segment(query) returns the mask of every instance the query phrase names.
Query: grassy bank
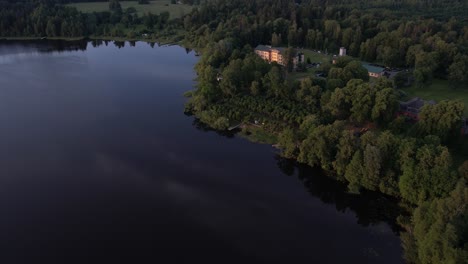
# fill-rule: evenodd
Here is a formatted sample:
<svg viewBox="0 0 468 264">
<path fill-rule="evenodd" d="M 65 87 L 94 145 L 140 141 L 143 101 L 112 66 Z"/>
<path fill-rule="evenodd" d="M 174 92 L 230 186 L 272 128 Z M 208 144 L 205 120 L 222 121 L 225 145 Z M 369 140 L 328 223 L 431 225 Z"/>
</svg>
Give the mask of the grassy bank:
<svg viewBox="0 0 468 264">
<path fill-rule="evenodd" d="M 192 6 L 181 4 L 171 4 L 171 0 L 154 0 L 156 1 L 151 1 L 147 4 L 140 5 L 137 1 L 120 1 L 121 6 L 123 10 L 131 7 L 135 8 L 137 12 L 140 16 L 146 13 L 159 14 L 166 11 L 170 13 L 170 18 L 178 18 L 188 13 L 192 10 Z M 88 2 L 76 3 L 68 4 L 68 6 L 74 7 L 79 11 L 86 13 L 98 12 L 109 11 L 109 1 L 104 1 L 102 2 Z"/>
<path fill-rule="evenodd" d="M 278 141 L 277 136 L 273 133 L 270 132 L 266 130 L 261 127 L 259 127 L 252 125 L 247 125 L 249 126 L 244 126 L 242 130 L 238 135 L 250 141 L 255 143 L 270 144 L 276 144 Z"/>
</svg>

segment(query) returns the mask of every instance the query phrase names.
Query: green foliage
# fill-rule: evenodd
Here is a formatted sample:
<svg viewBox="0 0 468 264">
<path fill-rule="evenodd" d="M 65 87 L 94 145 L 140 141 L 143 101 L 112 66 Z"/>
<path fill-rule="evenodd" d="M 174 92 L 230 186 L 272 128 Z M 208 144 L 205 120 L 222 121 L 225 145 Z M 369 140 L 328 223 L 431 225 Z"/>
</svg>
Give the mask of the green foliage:
<svg viewBox="0 0 468 264">
<path fill-rule="evenodd" d="M 198 112 L 198 116 L 202 122 L 208 124 L 212 127 L 218 130 L 226 130 L 229 126 L 229 119 L 225 117 L 217 115 L 219 114 L 212 110 L 208 110 L 204 111 Z"/>
<path fill-rule="evenodd" d="M 397 100 L 397 96 L 393 88 L 385 88 L 376 92 L 374 101 L 374 105 L 371 111 L 371 119 L 380 123 L 385 124 L 389 122 L 394 118 L 394 114 L 399 108 Z"/>
<path fill-rule="evenodd" d="M 448 70 L 449 74 L 449 80 L 452 86 L 456 88 L 468 88 L 468 56 L 459 54 L 455 58 L 453 63 Z"/>
<path fill-rule="evenodd" d="M 282 154 L 287 158 L 295 158 L 297 154 L 297 136 L 295 131 L 289 128 L 282 131 L 278 137 L 278 143 L 282 149 L 283 150 Z"/>
<path fill-rule="evenodd" d="M 413 235 L 414 242 L 416 246 L 416 256 L 413 256 L 413 261 L 417 263 L 467 263 L 468 257 L 468 238 L 465 233 L 468 228 L 468 188 L 463 180 L 458 183 L 456 187 L 447 198 L 441 199 L 436 199 L 432 201 L 422 203 L 415 211 L 413 217 L 414 230 Z"/>
<path fill-rule="evenodd" d="M 112 12 L 122 12 L 122 8 L 118 0 L 110 0 L 109 3 L 109 10 Z"/>
<path fill-rule="evenodd" d="M 361 185 L 361 180 L 364 176 L 363 159 L 361 151 L 357 151 L 353 156 L 350 163 L 346 166 L 345 177 L 346 179 L 349 183 L 348 187 L 351 193 L 359 193 L 359 190 Z"/>
<path fill-rule="evenodd" d="M 408 72 L 404 71 L 400 71 L 394 76 L 393 81 L 393 86 L 396 88 L 401 88 L 406 87 L 409 82 L 410 75 Z"/>
<path fill-rule="evenodd" d="M 309 133 L 306 138 L 302 143 L 300 147 L 300 152 L 298 159 L 300 162 L 305 163 L 311 166 L 320 166 L 326 170 L 331 170 L 334 159 L 337 154 L 337 147 L 340 138 L 340 134 L 343 129 L 344 123 L 338 121 L 330 125 L 320 125 Z"/>
<path fill-rule="evenodd" d="M 451 137 L 457 138 L 459 136 L 460 130 L 462 123 L 462 119 L 464 111 L 464 104 L 460 101 L 452 101 L 444 100 L 434 105 L 426 104 L 422 109 L 420 113 L 420 120 L 418 124 L 420 131 L 423 135 L 435 135 L 439 136 L 442 140 L 446 141 Z"/>
<path fill-rule="evenodd" d="M 440 145 L 431 143 L 422 144 L 414 144 L 414 142 L 405 142 L 402 146 L 402 155 L 400 160 L 401 164 L 402 175 L 399 184 L 402 197 L 407 200 L 415 204 L 421 201 L 431 200 L 438 197 L 443 197 L 451 191 L 457 179 L 456 172 L 452 170 L 452 162 L 451 157 L 447 148 Z"/>
<path fill-rule="evenodd" d="M 335 117 L 338 119 L 345 119 L 349 117 L 350 113 L 351 104 L 350 99 L 349 90 L 347 89 L 336 88 L 333 93 L 331 93 L 330 97 L 326 105 L 324 105 L 324 110 L 328 111 L 329 112 Z"/>
<path fill-rule="evenodd" d="M 349 161 L 353 158 L 355 152 L 358 147 L 358 137 L 350 130 L 344 130 L 339 140 L 338 150 L 333 163 L 333 168 L 336 172 L 338 179 L 342 180 L 345 175 Z M 352 180 L 355 186 L 358 182 L 358 177 L 351 176 L 349 171 L 347 179 L 350 183 Z"/>
<path fill-rule="evenodd" d="M 339 87 L 343 87 L 347 83 L 353 79 L 358 79 L 368 81 L 369 79 L 368 71 L 362 66 L 362 63 L 347 56 L 337 58 L 337 63 L 329 69 L 327 78 L 329 82 L 332 80 L 337 83 L 331 88 Z M 339 84 L 342 84 L 338 86 L 338 82 L 335 80 L 340 80 Z"/>
<path fill-rule="evenodd" d="M 350 90 L 349 94 L 352 96 L 347 100 L 351 101 L 351 106 L 350 110 L 351 114 L 351 118 L 355 121 L 359 123 L 363 123 L 364 121 L 369 120 L 372 112 L 372 108 L 374 104 L 375 96 L 376 90 L 375 92 L 375 87 L 357 80 L 352 80 L 354 81 L 350 81 L 345 89 L 349 89 Z"/>
<path fill-rule="evenodd" d="M 312 79 L 308 78 L 301 80 L 300 84 L 300 88 L 296 91 L 296 100 L 303 103 L 309 108 L 311 113 L 315 113 L 319 111 L 320 109 L 320 102 L 322 89 L 320 86 L 314 85 Z"/>
<path fill-rule="evenodd" d="M 366 121 L 375 121 L 381 123 L 386 123 L 392 120 L 398 108 L 397 97 L 393 89 L 394 88 L 386 88 L 386 84 L 381 85 L 377 84 L 371 85 L 362 81 L 363 80 L 353 79 L 342 89 L 338 88 L 333 92 L 324 109 L 328 111 L 335 117 L 339 119 L 345 119 L 349 117 L 357 123 L 362 123 Z"/>
</svg>

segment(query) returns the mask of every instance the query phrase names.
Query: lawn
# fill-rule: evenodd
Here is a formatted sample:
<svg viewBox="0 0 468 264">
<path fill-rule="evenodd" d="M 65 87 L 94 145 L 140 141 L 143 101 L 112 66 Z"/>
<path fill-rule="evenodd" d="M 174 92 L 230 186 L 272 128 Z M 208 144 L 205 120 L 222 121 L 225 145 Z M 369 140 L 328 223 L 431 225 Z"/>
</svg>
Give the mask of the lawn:
<svg viewBox="0 0 468 264">
<path fill-rule="evenodd" d="M 331 62 L 332 60 L 332 55 L 327 55 L 323 53 L 319 53 L 308 49 L 299 49 L 298 52 L 300 52 L 304 53 L 305 60 L 307 61 L 307 58 L 310 58 L 311 62 L 314 63 L 318 63 Z"/>
<path fill-rule="evenodd" d="M 150 12 L 153 14 L 160 14 L 161 12 L 168 11 L 170 14 L 170 18 L 177 18 L 189 13 L 192 9 L 192 7 L 188 5 L 178 4 L 171 4 L 169 0 L 156 0 L 149 3 L 150 4 L 141 5 L 136 1 L 120 1 L 123 10 L 124 10 L 130 7 L 134 7 L 140 16 L 146 13 Z M 109 11 L 109 1 L 105 2 L 91 2 L 73 3 L 68 5 L 76 8 L 80 11 L 86 13 Z"/>
<path fill-rule="evenodd" d="M 296 51 L 304 53 L 304 58 L 307 63 L 307 61 L 308 57 L 310 59 L 311 63 L 321 63 L 328 62 L 330 63 L 332 59 L 332 55 L 328 55 L 321 53 L 316 52 L 312 50 L 306 49 L 299 49 Z M 315 68 L 308 68 L 306 72 L 294 72 L 290 74 L 290 78 L 293 79 L 299 80 L 305 78 L 310 77 L 315 75 L 317 68 L 313 67 Z"/>
<path fill-rule="evenodd" d="M 464 102 L 465 106 L 465 115 L 468 115 L 468 90 L 460 88 L 461 89 L 454 89 L 450 87 L 448 81 L 438 79 L 434 79 L 431 85 L 427 87 L 422 88 L 418 88 L 414 85 L 410 87 L 402 89 L 407 95 L 404 99 L 408 99 L 416 96 L 421 98 L 425 100 L 435 100 L 436 102 L 448 99 L 453 100 L 458 99 Z"/>
</svg>

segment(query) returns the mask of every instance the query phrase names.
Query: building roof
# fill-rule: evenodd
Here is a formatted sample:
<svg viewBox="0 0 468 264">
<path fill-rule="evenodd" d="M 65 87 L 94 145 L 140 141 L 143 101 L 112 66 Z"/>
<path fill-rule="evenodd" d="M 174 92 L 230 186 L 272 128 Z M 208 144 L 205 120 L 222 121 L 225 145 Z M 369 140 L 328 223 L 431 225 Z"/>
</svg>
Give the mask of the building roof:
<svg viewBox="0 0 468 264">
<path fill-rule="evenodd" d="M 268 52 L 272 50 L 278 50 L 280 54 L 284 55 L 286 51 L 289 48 L 283 47 L 274 47 L 266 45 L 258 45 L 255 49 L 255 50 L 264 51 Z M 302 53 L 296 50 L 296 56 L 299 55 L 303 54 Z"/>
<path fill-rule="evenodd" d="M 256 50 L 266 51 L 270 51 L 271 50 L 271 46 L 262 45 L 258 45 L 255 49 Z"/>
<path fill-rule="evenodd" d="M 384 68 L 382 67 L 372 65 L 367 63 L 363 63 L 363 67 L 367 69 L 368 72 L 375 73 L 382 73 L 384 70 Z"/>
<path fill-rule="evenodd" d="M 264 51 L 268 52 L 274 50 L 278 50 L 280 54 L 283 54 L 286 50 L 286 48 L 282 47 L 274 47 L 266 45 L 259 45 L 254 49 L 257 50 Z"/>
<path fill-rule="evenodd" d="M 278 50 L 280 54 L 284 55 L 286 53 L 284 53 L 287 49 L 288 48 L 280 47 L 273 47 L 272 49 Z"/>
</svg>

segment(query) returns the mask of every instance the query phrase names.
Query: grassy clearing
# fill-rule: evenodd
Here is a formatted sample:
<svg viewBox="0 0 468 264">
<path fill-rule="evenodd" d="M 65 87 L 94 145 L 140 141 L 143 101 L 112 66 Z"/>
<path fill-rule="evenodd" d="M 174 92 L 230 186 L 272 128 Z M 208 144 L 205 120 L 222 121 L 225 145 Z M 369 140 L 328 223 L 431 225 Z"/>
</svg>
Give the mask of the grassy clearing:
<svg viewBox="0 0 468 264">
<path fill-rule="evenodd" d="M 307 49 L 300 49 L 297 51 L 304 53 L 305 58 L 306 62 L 308 57 L 310 59 L 312 63 L 318 63 L 331 62 L 332 58 L 332 55 L 327 55 L 323 53 L 314 52 L 314 51 Z"/>
<path fill-rule="evenodd" d="M 244 138 L 248 139 L 248 140 L 256 143 L 269 144 L 276 144 L 278 139 L 276 135 L 267 131 L 264 129 L 260 127 L 252 126 L 248 126 L 244 128 L 243 128 L 239 135 Z"/>
<path fill-rule="evenodd" d="M 120 1 L 123 10 L 124 10 L 130 7 L 134 7 L 140 16 L 146 13 L 159 14 L 162 12 L 167 11 L 170 13 L 170 18 L 177 18 L 189 13 L 192 9 L 192 7 L 188 5 L 178 4 L 171 4 L 169 0 L 157 0 L 153 1 L 150 1 L 150 3 L 145 5 L 139 5 L 137 1 Z M 88 2 L 76 3 L 68 4 L 68 6 L 75 7 L 80 11 L 86 13 L 109 11 L 109 1 L 105 2 Z"/>
<path fill-rule="evenodd" d="M 323 63 L 328 62 L 330 63 L 332 59 L 332 55 L 328 55 L 321 53 L 316 52 L 312 50 L 306 49 L 299 49 L 296 51 L 304 53 L 305 60 L 307 63 L 307 59 L 310 59 L 311 63 Z M 316 72 L 318 68 L 308 68 L 306 72 L 294 72 L 290 74 L 290 78 L 298 80 L 306 78 L 315 76 Z"/>
<path fill-rule="evenodd" d="M 458 99 L 464 102 L 465 106 L 465 115 L 468 115 L 468 90 L 464 89 L 454 89 L 450 87 L 448 81 L 438 79 L 434 79 L 431 85 L 427 87 L 422 88 L 418 88 L 414 85 L 410 87 L 402 89 L 407 95 L 405 99 L 408 99 L 416 96 L 426 100 L 435 100 L 436 102 L 444 100 L 453 100 Z"/>
</svg>

